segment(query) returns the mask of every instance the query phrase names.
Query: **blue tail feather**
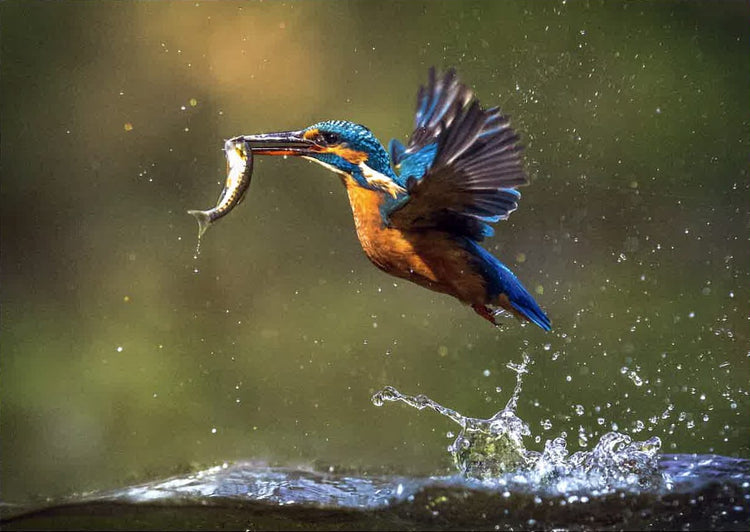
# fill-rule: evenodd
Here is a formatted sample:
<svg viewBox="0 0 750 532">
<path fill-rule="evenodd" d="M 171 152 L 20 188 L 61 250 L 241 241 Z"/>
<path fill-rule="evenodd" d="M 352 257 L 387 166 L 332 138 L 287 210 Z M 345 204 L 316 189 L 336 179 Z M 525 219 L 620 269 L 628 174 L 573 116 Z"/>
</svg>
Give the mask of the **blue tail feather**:
<svg viewBox="0 0 750 532">
<path fill-rule="evenodd" d="M 494 298 L 500 294 L 505 294 L 513 307 L 527 319 L 546 331 L 551 330 L 551 322 L 545 313 L 541 309 L 531 295 L 512 272 L 493 255 L 473 241 L 466 239 L 465 244 L 467 249 L 478 258 L 477 263 L 487 281 L 487 289 L 490 296 Z"/>
</svg>

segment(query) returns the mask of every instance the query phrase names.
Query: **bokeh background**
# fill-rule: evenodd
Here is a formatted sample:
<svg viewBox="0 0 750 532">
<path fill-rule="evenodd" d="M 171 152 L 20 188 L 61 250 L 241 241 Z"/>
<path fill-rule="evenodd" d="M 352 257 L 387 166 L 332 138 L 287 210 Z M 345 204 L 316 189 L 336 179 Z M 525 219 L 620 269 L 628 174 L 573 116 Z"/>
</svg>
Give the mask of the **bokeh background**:
<svg viewBox="0 0 750 532">
<path fill-rule="evenodd" d="M 434 414 L 394 405 L 376 409 L 369 396 L 388 383 L 407 393 L 422 393 L 469 416 L 488 417 L 505 405 L 516 376 L 504 366 L 528 353 L 534 361 L 519 403 L 519 415 L 532 426 L 528 447 L 541 450 L 545 440 L 566 432 L 570 450 L 587 449 L 613 427 L 640 440 L 658 434 L 666 452 L 750 455 L 749 347 L 748 343 L 750 76 L 748 57 L 750 7 L 746 2 L 372 2 L 4 2 L 1 7 L 1 283 L 0 431 L 2 500 L 15 502 L 109 488 L 232 460 L 418 474 L 451 473 L 446 433 L 457 428 Z M 499 225 L 488 247 L 516 272 L 553 319 L 551 334 L 509 319 L 497 330 L 456 301 L 387 276 L 369 264 L 358 245 L 344 191 L 335 175 L 302 160 L 258 159 L 247 200 L 208 232 L 195 261 L 196 223 L 185 210 L 213 206 L 224 176 L 223 139 L 236 135 L 299 128 L 322 119 L 345 118 L 368 125 L 385 143 L 392 135 L 404 140 L 411 131 L 416 90 L 431 66 L 454 67 L 486 106 L 501 105 L 523 136 L 532 183 L 512 219 Z"/>
</svg>

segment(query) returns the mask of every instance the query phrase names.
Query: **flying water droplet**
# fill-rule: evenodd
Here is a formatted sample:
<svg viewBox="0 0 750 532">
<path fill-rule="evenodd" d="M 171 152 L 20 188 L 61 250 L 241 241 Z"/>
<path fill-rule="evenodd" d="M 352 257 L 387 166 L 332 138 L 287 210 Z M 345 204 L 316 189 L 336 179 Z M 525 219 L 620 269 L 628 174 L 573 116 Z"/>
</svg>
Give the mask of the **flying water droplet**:
<svg viewBox="0 0 750 532">
<path fill-rule="evenodd" d="M 631 370 L 628 375 L 628 376 L 633 383 L 637 386 L 642 386 L 643 382 L 639 375 L 634 371 Z"/>
</svg>

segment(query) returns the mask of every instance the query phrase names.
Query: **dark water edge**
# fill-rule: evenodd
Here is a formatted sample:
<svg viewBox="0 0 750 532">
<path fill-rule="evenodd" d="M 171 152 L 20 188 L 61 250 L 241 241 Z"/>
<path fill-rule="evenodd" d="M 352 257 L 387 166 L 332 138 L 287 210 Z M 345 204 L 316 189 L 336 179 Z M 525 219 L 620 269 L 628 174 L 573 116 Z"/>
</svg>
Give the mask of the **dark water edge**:
<svg viewBox="0 0 750 532">
<path fill-rule="evenodd" d="M 365 477 L 265 467 L 244 463 L 215 468 L 195 474 L 63 502 L 54 505 L 30 510 L 5 504 L 0 525 L 3 530 L 423 530 L 567 529 L 578 530 L 747 530 L 750 526 L 750 460 L 707 455 L 664 455 L 659 466 L 671 480 L 671 487 L 644 490 L 624 487 L 602 490 L 560 492 L 558 487 L 531 485 L 513 476 L 491 484 L 454 477 L 413 478 L 393 476 Z"/>
</svg>

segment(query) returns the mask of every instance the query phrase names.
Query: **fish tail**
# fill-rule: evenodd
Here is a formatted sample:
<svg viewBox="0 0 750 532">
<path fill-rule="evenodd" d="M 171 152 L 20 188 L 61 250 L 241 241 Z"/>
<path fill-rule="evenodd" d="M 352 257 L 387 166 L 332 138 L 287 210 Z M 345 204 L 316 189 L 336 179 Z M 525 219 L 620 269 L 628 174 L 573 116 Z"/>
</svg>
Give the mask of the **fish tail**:
<svg viewBox="0 0 750 532">
<path fill-rule="evenodd" d="M 212 221 L 208 212 L 199 210 L 188 210 L 187 213 L 195 217 L 198 223 L 199 229 L 198 237 L 201 238 L 206 231 L 210 225 Z"/>
<path fill-rule="evenodd" d="M 506 299 L 510 306 L 509 310 L 513 311 L 546 331 L 552 329 L 550 320 L 531 295 L 521 283 L 512 271 L 491 254 L 473 241 L 468 241 L 468 247 L 479 260 L 480 269 L 487 282 L 487 289 L 490 296 L 497 299 L 503 307 Z"/>
</svg>

